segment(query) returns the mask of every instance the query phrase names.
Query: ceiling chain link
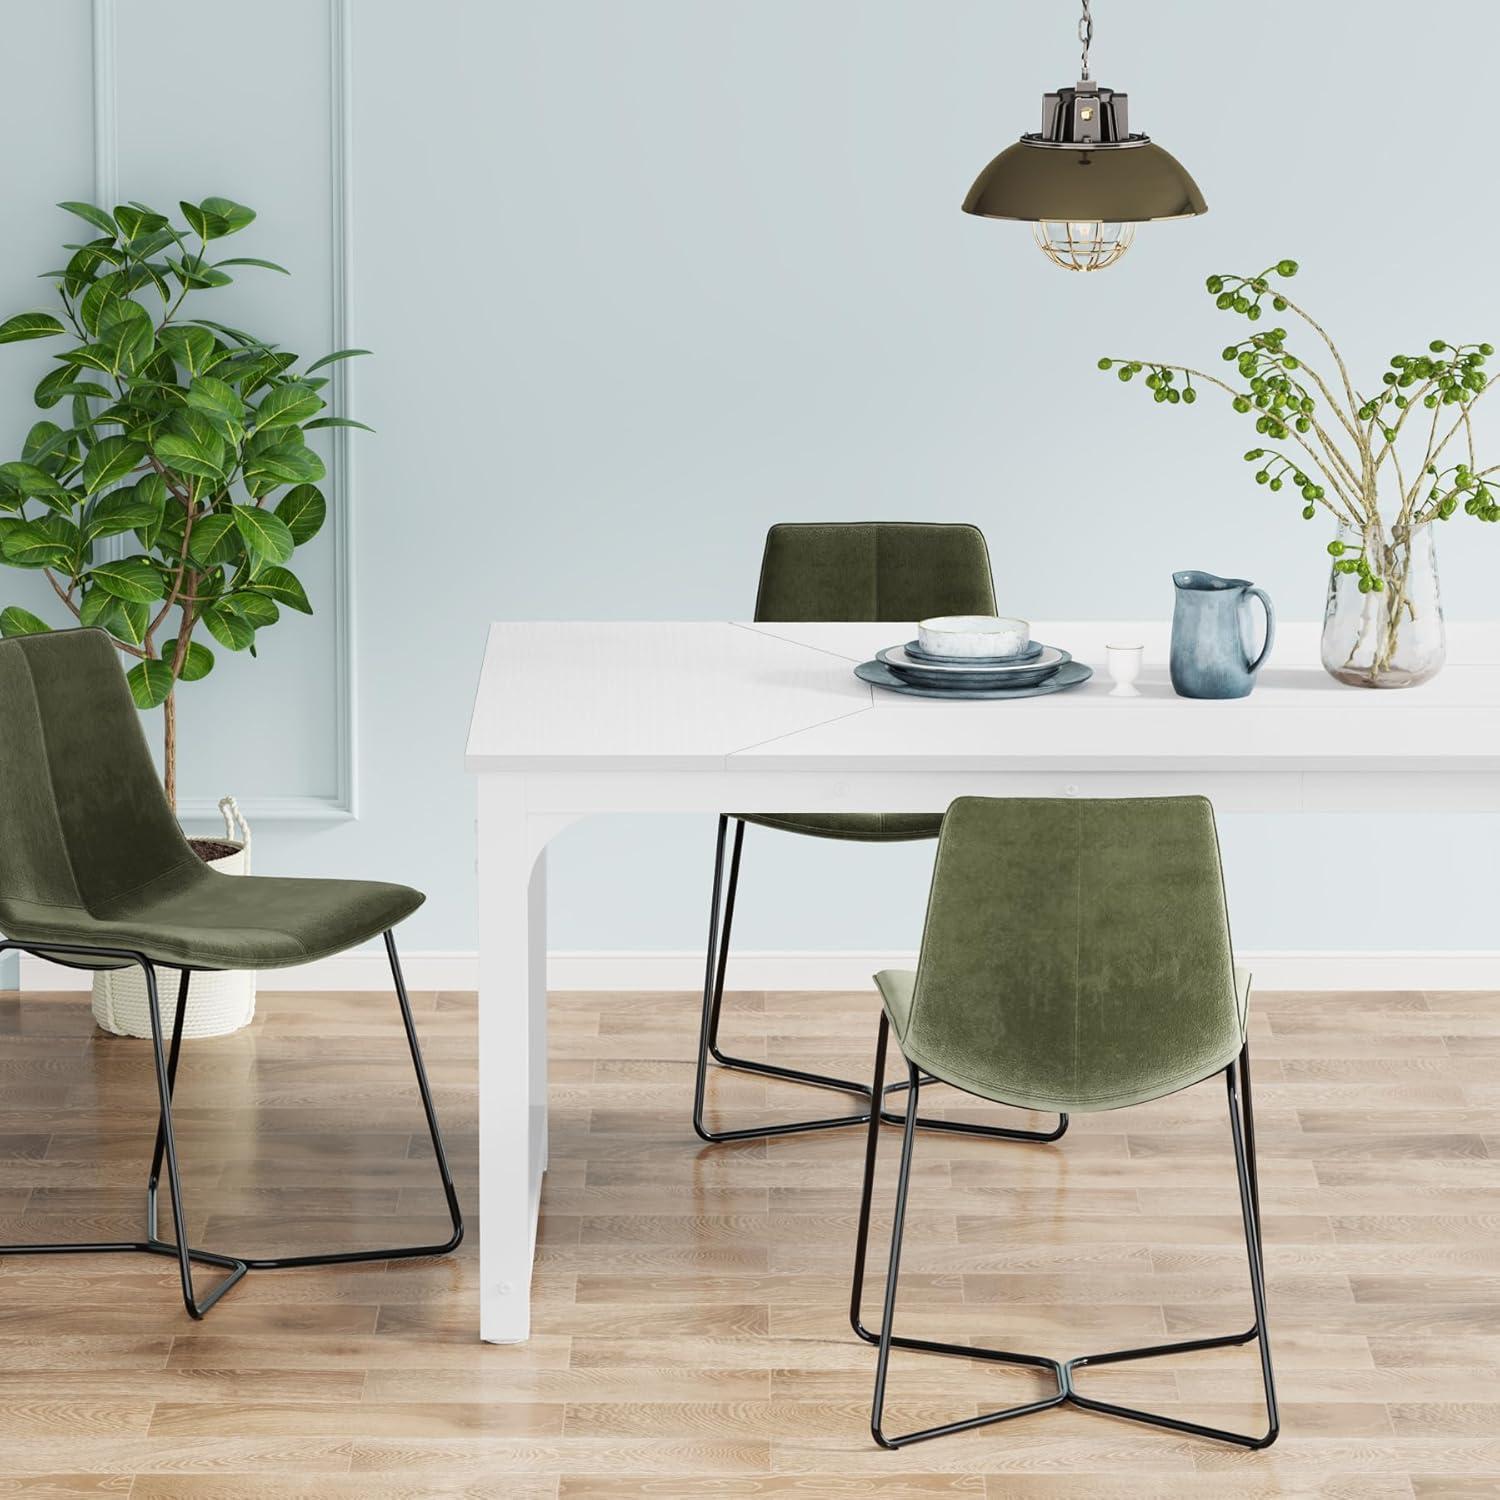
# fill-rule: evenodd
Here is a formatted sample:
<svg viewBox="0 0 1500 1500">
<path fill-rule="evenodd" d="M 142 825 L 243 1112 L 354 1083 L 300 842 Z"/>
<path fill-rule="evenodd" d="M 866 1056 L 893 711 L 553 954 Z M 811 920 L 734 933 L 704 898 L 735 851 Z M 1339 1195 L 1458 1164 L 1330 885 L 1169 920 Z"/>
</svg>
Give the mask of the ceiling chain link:
<svg viewBox="0 0 1500 1500">
<path fill-rule="evenodd" d="M 1094 33 L 1090 0 L 1082 0 L 1082 14 L 1078 24 L 1078 37 L 1082 45 L 1082 65 L 1081 78 L 1087 80 L 1090 76 L 1089 52 Z"/>
</svg>

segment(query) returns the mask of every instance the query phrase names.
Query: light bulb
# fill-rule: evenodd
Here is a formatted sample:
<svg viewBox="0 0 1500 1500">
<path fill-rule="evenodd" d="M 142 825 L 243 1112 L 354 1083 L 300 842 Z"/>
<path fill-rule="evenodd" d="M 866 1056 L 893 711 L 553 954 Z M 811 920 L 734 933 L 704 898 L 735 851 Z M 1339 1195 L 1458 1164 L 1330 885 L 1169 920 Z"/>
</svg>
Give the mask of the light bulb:
<svg viewBox="0 0 1500 1500">
<path fill-rule="evenodd" d="M 1036 243 L 1054 264 L 1076 271 L 1092 271 L 1106 268 L 1121 259 L 1133 240 L 1135 225 L 1131 223 L 1091 221 L 1043 221 L 1033 224 Z"/>
</svg>

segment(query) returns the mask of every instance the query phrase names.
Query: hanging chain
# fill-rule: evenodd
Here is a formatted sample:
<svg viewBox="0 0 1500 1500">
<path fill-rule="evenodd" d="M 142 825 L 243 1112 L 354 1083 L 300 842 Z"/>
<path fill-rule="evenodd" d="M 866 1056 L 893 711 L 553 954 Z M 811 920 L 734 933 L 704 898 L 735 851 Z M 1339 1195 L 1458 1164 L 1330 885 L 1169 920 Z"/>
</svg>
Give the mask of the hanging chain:
<svg viewBox="0 0 1500 1500">
<path fill-rule="evenodd" d="M 1090 77 L 1089 52 L 1094 34 L 1090 0 L 1082 0 L 1082 14 L 1078 24 L 1078 37 L 1082 45 L 1082 65 L 1081 78 L 1087 81 Z"/>
</svg>

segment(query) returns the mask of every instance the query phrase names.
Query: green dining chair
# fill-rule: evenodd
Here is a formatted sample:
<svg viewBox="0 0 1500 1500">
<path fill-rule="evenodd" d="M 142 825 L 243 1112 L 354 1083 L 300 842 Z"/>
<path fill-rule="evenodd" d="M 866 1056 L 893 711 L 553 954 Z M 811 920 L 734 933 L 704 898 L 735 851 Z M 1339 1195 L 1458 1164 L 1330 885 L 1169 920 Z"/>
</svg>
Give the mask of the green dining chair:
<svg viewBox="0 0 1500 1500">
<path fill-rule="evenodd" d="M 755 614 L 756 622 L 907 622 L 944 615 L 994 615 L 996 607 L 989 554 L 982 531 L 972 525 L 917 523 L 818 523 L 773 525 L 765 542 Z M 869 1120 L 869 1109 L 840 1116 L 729 1130 L 712 1130 L 704 1120 L 709 1058 L 726 1068 L 844 1093 L 868 1104 L 871 1090 L 859 1082 L 730 1055 L 718 1045 L 724 988 L 746 824 L 780 833 L 866 844 L 888 844 L 937 839 L 943 820 L 941 813 L 874 813 L 724 814 L 718 822 L 692 1128 L 702 1140 L 717 1143 L 856 1126 Z M 1046 1141 L 1058 1139 L 1068 1127 L 1064 1116 L 1053 1131 L 1040 1132 L 922 1118 L 924 1128 L 1003 1139 Z M 725 858 L 729 822 L 735 825 L 725 896 Z M 887 1092 L 905 1091 L 904 1081 Z"/>
<path fill-rule="evenodd" d="M 141 1238 L 99 1243 L 0 1245 L 0 1255 L 139 1252 L 175 1258 L 187 1312 L 199 1319 L 250 1270 L 382 1261 L 448 1253 L 462 1241 L 463 1221 L 422 1059 L 391 928 L 421 905 L 423 895 L 404 886 L 358 881 L 223 876 L 208 869 L 186 842 L 156 774 L 115 647 L 101 630 L 73 630 L 0 641 L 0 933 L 0 951 L 19 950 L 85 970 L 139 966 L 146 980 L 159 1111 Z M 300 964 L 343 951 L 380 934 L 384 943 L 452 1230 L 440 1243 L 267 1258 L 222 1253 L 189 1246 L 173 1124 L 172 1101 L 192 974 L 216 969 L 271 969 Z M 164 1045 L 158 970 L 177 970 L 179 979 L 169 1047 Z M 174 1238 L 165 1241 L 157 1233 L 157 1193 L 164 1160 L 170 1190 Z M 200 1298 L 193 1287 L 194 1262 L 229 1272 Z"/>
<path fill-rule="evenodd" d="M 877 1444 L 891 1449 L 1066 1404 L 1255 1449 L 1276 1441 L 1278 1419 L 1267 1324 L 1246 1024 L 1250 976 L 1234 967 L 1212 807 L 1200 797 L 1113 800 L 960 798 L 950 806 L 939 843 L 917 971 L 885 971 L 875 976 L 882 1003 L 871 1094 L 881 1092 L 891 1031 L 914 1083 L 920 1070 L 980 1098 L 1037 1110 L 1078 1112 L 1111 1110 L 1152 1101 L 1221 1074 L 1225 1080 L 1254 1315 L 1247 1331 L 1067 1359 L 894 1335 L 893 1326 L 916 1121 L 909 1108 L 905 1122 L 881 1325 L 873 1332 L 862 1323 L 862 1299 L 880 1121 L 869 1125 L 849 1318 L 856 1334 L 878 1347 L 871 1429 Z M 1239 1433 L 1098 1400 L 1078 1391 L 1075 1372 L 1090 1366 L 1245 1344 L 1257 1340 L 1268 1425 L 1262 1434 Z M 1039 1400 L 896 1436 L 883 1431 L 883 1410 L 891 1348 L 1047 1370 L 1057 1388 Z"/>
</svg>

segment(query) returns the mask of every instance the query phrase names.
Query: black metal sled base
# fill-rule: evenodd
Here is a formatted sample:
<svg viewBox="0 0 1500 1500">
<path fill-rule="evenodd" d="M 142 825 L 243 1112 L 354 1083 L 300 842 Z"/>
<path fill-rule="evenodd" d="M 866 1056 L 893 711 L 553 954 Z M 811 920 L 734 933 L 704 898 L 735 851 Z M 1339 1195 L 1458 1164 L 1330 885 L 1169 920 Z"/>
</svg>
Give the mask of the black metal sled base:
<svg viewBox="0 0 1500 1500">
<path fill-rule="evenodd" d="M 182 969 L 169 1052 L 164 1046 L 155 966 L 147 956 L 135 950 L 65 944 L 27 944 L 0 940 L 0 952 L 19 949 L 65 964 L 72 958 L 111 959 L 140 966 L 146 980 L 160 1112 L 146 1196 L 146 1233 L 140 1240 L 89 1243 L 0 1245 L 0 1255 L 144 1253 L 174 1258 L 178 1263 L 184 1304 L 191 1318 L 200 1319 L 251 1270 L 329 1265 L 444 1255 L 456 1248 L 463 1238 L 463 1221 L 432 1100 L 393 936 L 387 930 L 384 939 L 414 1069 L 449 1212 L 452 1234 L 443 1243 L 334 1253 L 267 1258 L 232 1256 L 188 1246 L 172 1116 L 172 1101 L 192 970 Z M 158 1188 L 164 1161 L 170 1188 L 174 1240 L 162 1240 L 157 1233 Z M 193 1263 L 222 1269 L 229 1273 L 201 1297 L 194 1288 Z"/>
<path fill-rule="evenodd" d="M 1278 1436 L 1279 1422 L 1266 1325 L 1265 1292 L 1247 1048 L 1225 1070 L 1229 1108 L 1255 1320 L 1246 1332 L 1082 1356 L 1064 1362 L 1038 1355 L 894 1336 L 892 1330 L 915 1130 L 918 1122 L 913 1108 L 905 1119 L 882 1320 L 878 1333 L 862 1324 L 862 1298 L 879 1132 L 879 1119 L 870 1120 L 849 1316 L 854 1333 L 879 1349 L 870 1430 L 882 1448 L 895 1449 L 930 1439 L 999 1423 L 1065 1404 L 1174 1431 L 1258 1449 L 1270 1446 Z M 1075 1372 L 1087 1367 L 1243 1344 L 1258 1341 L 1268 1423 L 1263 1434 L 1239 1433 L 1099 1400 L 1080 1394 L 1074 1383 Z M 1039 1400 L 903 1434 L 891 1435 L 883 1429 L 883 1410 L 891 1348 L 1048 1370 L 1057 1388 Z M 882 1017 L 877 1047 L 872 1096 L 882 1092 L 889 1033 L 889 1023 Z M 908 1062 L 914 1102 L 918 1069 Z"/>
</svg>

